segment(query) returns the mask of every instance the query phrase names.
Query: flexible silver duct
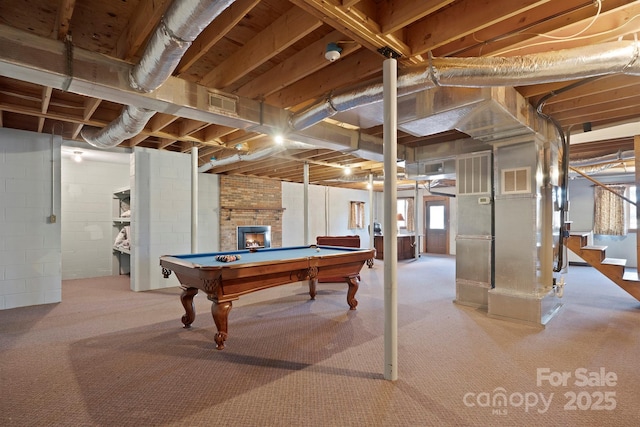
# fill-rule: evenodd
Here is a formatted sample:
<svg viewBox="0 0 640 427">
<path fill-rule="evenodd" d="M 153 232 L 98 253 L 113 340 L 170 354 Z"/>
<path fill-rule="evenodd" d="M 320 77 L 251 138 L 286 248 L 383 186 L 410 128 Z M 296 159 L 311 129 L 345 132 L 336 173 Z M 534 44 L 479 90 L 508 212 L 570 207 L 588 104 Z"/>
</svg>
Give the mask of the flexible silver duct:
<svg viewBox="0 0 640 427">
<path fill-rule="evenodd" d="M 307 144 L 299 141 L 285 140 L 282 145 L 268 146 L 266 148 L 250 153 L 243 154 L 237 153 L 225 158 L 212 160 L 202 165 L 198 168 L 199 172 L 206 172 L 215 167 L 223 166 L 240 161 L 250 161 L 259 160 L 280 153 L 289 149 L 305 149 L 307 150 L 315 148 L 313 145 Z"/>
<path fill-rule="evenodd" d="M 253 161 L 262 159 L 281 152 L 285 150 L 285 146 L 273 146 L 262 150 L 246 154 L 234 154 L 225 158 L 212 160 L 202 165 L 198 169 L 199 172 L 206 172 L 214 167 L 222 166 L 241 161 Z"/>
<path fill-rule="evenodd" d="M 638 42 L 620 41 L 578 48 L 514 57 L 431 58 L 427 66 L 412 67 L 400 71 L 398 78 L 398 97 L 439 86 L 452 87 L 479 87 L 518 86 L 571 80 L 609 74 L 620 73 L 631 75 L 640 75 L 640 48 Z M 355 107 L 382 101 L 382 80 L 373 80 L 362 84 L 330 94 L 327 98 L 314 104 L 291 117 L 290 124 L 294 130 L 303 130 L 324 119 Z"/>
<path fill-rule="evenodd" d="M 118 145 L 126 139 L 131 138 L 140 133 L 143 129 L 145 125 L 155 113 L 155 111 L 131 106 L 126 106 L 118 117 L 102 129 L 91 128 L 81 131 L 82 137 L 90 144 L 95 147 L 103 149 L 112 148 Z"/>
<path fill-rule="evenodd" d="M 600 165 L 604 163 L 619 161 L 626 161 L 635 159 L 635 154 L 633 150 L 621 151 L 621 149 L 618 153 L 602 156 L 594 157 L 586 159 L 575 160 L 570 163 L 570 166 L 575 167 L 584 167 L 589 166 Z"/>
<path fill-rule="evenodd" d="M 129 77 L 129 84 L 135 90 L 142 92 L 153 92 L 169 78 L 187 49 L 200 33 L 221 13 L 235 0 L 191 0 L 185 1 L 175 0 L 166 12 L 147 45 L 139 62 L 131 71 Z M 126 139 L 136 135 L 141 131 L 155 112 L 128 105 L 118 118 L 102 129 L 87 129 L 82 131 L 81 135 L 85 141 L 98 148 L 108 148 L 115 147 Z"/>
</svg>

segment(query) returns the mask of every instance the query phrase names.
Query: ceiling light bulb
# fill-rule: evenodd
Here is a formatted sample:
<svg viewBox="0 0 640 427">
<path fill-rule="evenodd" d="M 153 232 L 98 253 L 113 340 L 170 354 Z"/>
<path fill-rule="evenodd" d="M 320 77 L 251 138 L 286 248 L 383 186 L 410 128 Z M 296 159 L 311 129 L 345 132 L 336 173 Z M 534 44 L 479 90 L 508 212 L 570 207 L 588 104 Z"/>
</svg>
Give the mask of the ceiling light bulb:
<svg viewBox="0 0 640 427">
<path fill-rule="evenodd" d="M 276 135 L 274 139 L 277 144 L 283 144 L 284 140 L 284 138 L 280 135 Z"/>
<path fill-rule="evenodd" d="M 74 151 L 73 154 L 73 159 L 77 162 L 81 162 L 82 160 L 82 154 L 84 154 L 80 151 Z"/>
<path fill-rule="evenodd" d="M 350 175 L 351 173 L 351 169 L 350 167 L 346 167 L 344 172 L 346 176 L 347 175 Z"/>
</svg>

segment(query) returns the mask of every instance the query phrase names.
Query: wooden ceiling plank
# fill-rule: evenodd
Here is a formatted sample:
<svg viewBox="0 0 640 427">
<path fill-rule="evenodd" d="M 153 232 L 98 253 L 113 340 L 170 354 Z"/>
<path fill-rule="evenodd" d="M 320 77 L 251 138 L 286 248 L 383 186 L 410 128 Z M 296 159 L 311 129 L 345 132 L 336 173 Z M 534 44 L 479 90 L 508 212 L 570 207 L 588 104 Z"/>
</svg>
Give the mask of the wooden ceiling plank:
<svg viewBox="0 0 640 427">
<path fill-rule="evenodd" d="M 324 56 L 325 49 L 328 43 L 343 40 L 344 36 L 337 31 L 333 31 L 314 43 L 293 55 L 284 61 L 257 77 L 238 89 L 236 93 L 240 96 L 262 99 L 283 88 L 288 86 L 305 77 L 306 77 L 323 68 L 331 65 Z M 361 46 L 354 42 L 341 44 L 342 49 L 341 58 L 345 58 L 352 53 L 358 50 Z"/>
<path fill-rule="evenodd" d="M 284 14 L 233 54 L 228 59 L 205 75 L 200 83 L 214 88 L 223 89 L 246 75 L 259 66 L 287 48 L 322 25 L 322 21 L 319 20 L 296 7 L 292 7 L 288 12 Z"/>
<path fill-rule="evenodd" d="M 148 135 L 141 133 L 129 139 L 129 147 L 135 147 L 148 138 Z"/>
<path fill-rule="evenodd" d="M 176 121 L 180 117 L 164 113 L 156 113 L 149 121 L 149 128 L 152 132 L 156 132 L 161 130 Z"/>
<path fill-rule="evenodd" d="M 83 119 L 85 120 L 89 120 L 102 102 L 102 100 L 94 98 L 86 98 L 84 101 Z"/>
<path fill-rule="evenodd" d="M 199 121 L 190 119 L 182 119 L 179 124 L 179 136 L 181 137 L 195 133 L 209 125 L 208 122 Z"/>
<path fill-rule="evenodd" d="M 543 111 L 547 114 L 552 116 L 559 113 L 569 110 L 577 110 L 577 109 L 597 105 L 603 106 L 613 100 L 617 103 L 623 105 L 638 101 L 637 97 L 640 97 L 640 85 L 633 85 L 628 87 L 623 87 L 608 91 L 602 91 L 594 93 L 586 93 L 582 96 L 559 103 L 545 105 Z"/>
<path fill-rule="evenodd" d="M 177 141 L 176 139 L 168 138 L 160 138 L 160 141 L 158 145 L 158 149 L 165 149 L 170 146 Z"/>
<path fill-rule="evenodd" d="M 501 49 L 494 49 L 490 52 L 492 56 L 522 55 L 578 47 L 612 41 L 629 34 L 633 35 L 640 30 L 640 21 L 634 18 L 640 14 L 640 3 L 632 2 L 613 9 L 602 12 L 595 21 L 593 20 L 595 13 L 581 20 L 563 26 L 547 33 L 534 36 L 524 41 L 512 44 Z M 579 38 L 570 36 L 582 31 L 588 27 L 587 31 L 582 32 Z M 549 39 L 551 37 L 563 38 L 559 40 Z"/>
<path fill-rule="evenodd" d="M 465 0 L 454 3 L 448 7 L 415 23 L 406 29 L 406 41 L 414 55 L 424 54 L 461 37 L 470 35 L 477 31 L 495 24 L 516 15 L 523 13 L 528 10 L 546 3 L 551 0 L 485 0 L 481 1 L 475 0 Z"/>
<path fill-rule="evenodd" d="M 132 19 L 127 27 L 121 33 L 117 41 L 112 54 L 116 57 L 130 62 L 138 53 L 143 44 L 148 38 L 160 21 L 170 2 L 169 0 L 141 0 L 136 10 L 132 15 Z"/>
<path fill-rule="evenodd" d="M 405 42 L 397 38 L 391 34 L 383 35 L 380 25 L 372 18 L 361 13 L 355 8 L 346 8 L 334 1 L 324 0 L 289 0 L 294 4 L 299 7 L 314 15 L 332 27 L 361 44 L 371 51 L 376 52 L 381 48 L 388 47 L 406 58 L 411 57 L 412 52 Z"/>
<path fill-rule="evenodd" d="M 84 126 L 83 124 L 77 123 L 78 124 L 73 124 L 71 130 L 71 135 L 70 139 L 74 140 L 77 139 L 81 131 Z"/>
<path fill-rule="evenodd" d="M 378 21 L 381 28 L 381 33 L 386 35 L 397 31 L 428 15 L 434 13 L 452 3 L 455 0 L 427 0 L 417 1 L 395 0 L 390 0 L 380 3 L 380 8 Z"/>
<path fill-rule="evenodd" d="M 295 106 L 309 100 L 317 99 L 335 89 L 349 85 L 356 81 L 362 81 L 380 72 L 384 58 L 374 54 L 367 50 L 361 50 L 340 61 L 337 61 L 329 66 L 289 86 L 266 98 L 266 102 L 272 105 L 284 108 Z"/>
<path fill-rule="evenodd" d="M 52 90 L 54 90 L 50 87 L 43 87 L 42 91 L 41 110 L 42 113 L 46 113 L 48 111 L 51 100 L 52 94 Z"/>
<path fill-rule="evenodd" d="M 60 0 L 59 2 L 57 18 L 56 19 L 56 31 L 58 40 L 64 40 L 69 32 L 71 19 L 75 6 L 76 0 Z"/>
<path fill-rule="evenodd" d="M 561 2 L 551 2 L 539 7 L 529 10 L 524 13 L 516 15 L 489 27 L 475 32 L 472 36 L 460 38 L 442 47 L 433 50 L 433 56 L 440 57 L 453 55 L 466 57 L 485 56 L 490 54 L 494 51 L 535 36 L 539 34 L 546 34 L 568 24 L 590 18 L 592 19 L 596 9 L 592 0 L 565 0 Z M 603 11 L 609 10 L 625 4 L 628 0 L 607 0 L 603 5 Z"/>
<path fill-rule="evenodd" d="M 259 0 L 238 0 L 226 9 L 206 28 L 202 32 L 196 39 L 184 55 L 176 69 L 176 74 L 179 75 L 186 71 L 203 56 L 221 39 L 243 19 L 259 2 Z"/>
<path fill-rule="evenodd" d="M 231 134 L 237 130 L 234 128 L 218 125 L 213 124 L 206 127 L 203 139 L 205 141 L 212 142 L 217 140 L 222 137 Z"/>
</svg>

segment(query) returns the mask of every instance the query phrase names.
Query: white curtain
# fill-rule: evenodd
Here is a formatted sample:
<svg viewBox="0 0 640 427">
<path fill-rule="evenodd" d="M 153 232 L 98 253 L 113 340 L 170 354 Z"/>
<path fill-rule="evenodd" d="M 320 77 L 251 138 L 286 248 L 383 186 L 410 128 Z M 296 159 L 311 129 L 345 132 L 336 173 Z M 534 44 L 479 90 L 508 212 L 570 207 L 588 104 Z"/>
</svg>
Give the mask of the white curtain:
<svg viewBox="0 0 640 427">
<path fill-rule="evenodd" d="M 627 234 L 627 223 L 625 215 L 624 200 L 620 196 L 624 196 L 626 188 L 624 185 L 613 185 L 608 187 L 611 191 L 599 186 L 595 186 L 594 201 L 594 226 L 593 233 L 597 235 L 604 235 L 623 236 Z"/>
</svg>

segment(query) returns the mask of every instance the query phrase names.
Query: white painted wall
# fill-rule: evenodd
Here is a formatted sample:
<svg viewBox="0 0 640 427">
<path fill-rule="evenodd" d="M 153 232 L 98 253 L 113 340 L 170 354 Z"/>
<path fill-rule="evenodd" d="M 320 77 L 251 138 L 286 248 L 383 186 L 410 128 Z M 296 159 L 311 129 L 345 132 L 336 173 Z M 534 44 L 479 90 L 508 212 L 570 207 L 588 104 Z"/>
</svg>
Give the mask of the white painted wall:
<svg viewBox="0 0 640 427">
<path fill-rule="evenodd" d="M 80 164 L 67 157 L 62 157 L 61 229 L 62 233 L 62 280 L 106 276 L 112 275 L 113 264 L 115 261 L 112 250 L 116 230 L 113 224 L 113 194 L 115 190 L 130 186 L 129 163 L 114 163 L 84 159 Z"/>
<path fill-rule="evenodd" d="M 365 223 L 369 224 L 369 191 L 309 185 L 309 244 L 314 244 L 317 236 L 360 235 L 361 247 L 368 247 L 370 238 L 367 229 L 348 229 L 348 223 L 350 201 L 361 201 L 366 202 Z M 282 182 L 283 221 L 283 247 L 304 245 L 304 184 Z"/>
<path fill-rule="evenodd" d="M 132 220 L 131 289 L 138 291 L 180 286 L 174 274 L 168 280 L 162 277 L 159 256 L 191 253 L 191 158 L 189 154 L 179 153 L 136 147 L 132 155 L 131 180 L 132 184 L 131 193 Z"/>
<path fill-rule="evenodd" d="M 61 302 L 61 229 L 60 220 L 60 137 L 0 128 L 0 310 L 26 306 Z M 48 220 L 52 212 L 56 217 L 56 222 L 52 223 Z"/>
<path fill-rule="evenodd" d="M 220 250 L 219 224 L 220 220 L 219 215 L 220 211 L 219 207 L 220 193 L 220 180 L 218 175 L 202 173 L 198 174 L 198 197 L 198 248 L 197 252 L 203 253 L 212 252 L 216 252 Z"/>
</svg>

